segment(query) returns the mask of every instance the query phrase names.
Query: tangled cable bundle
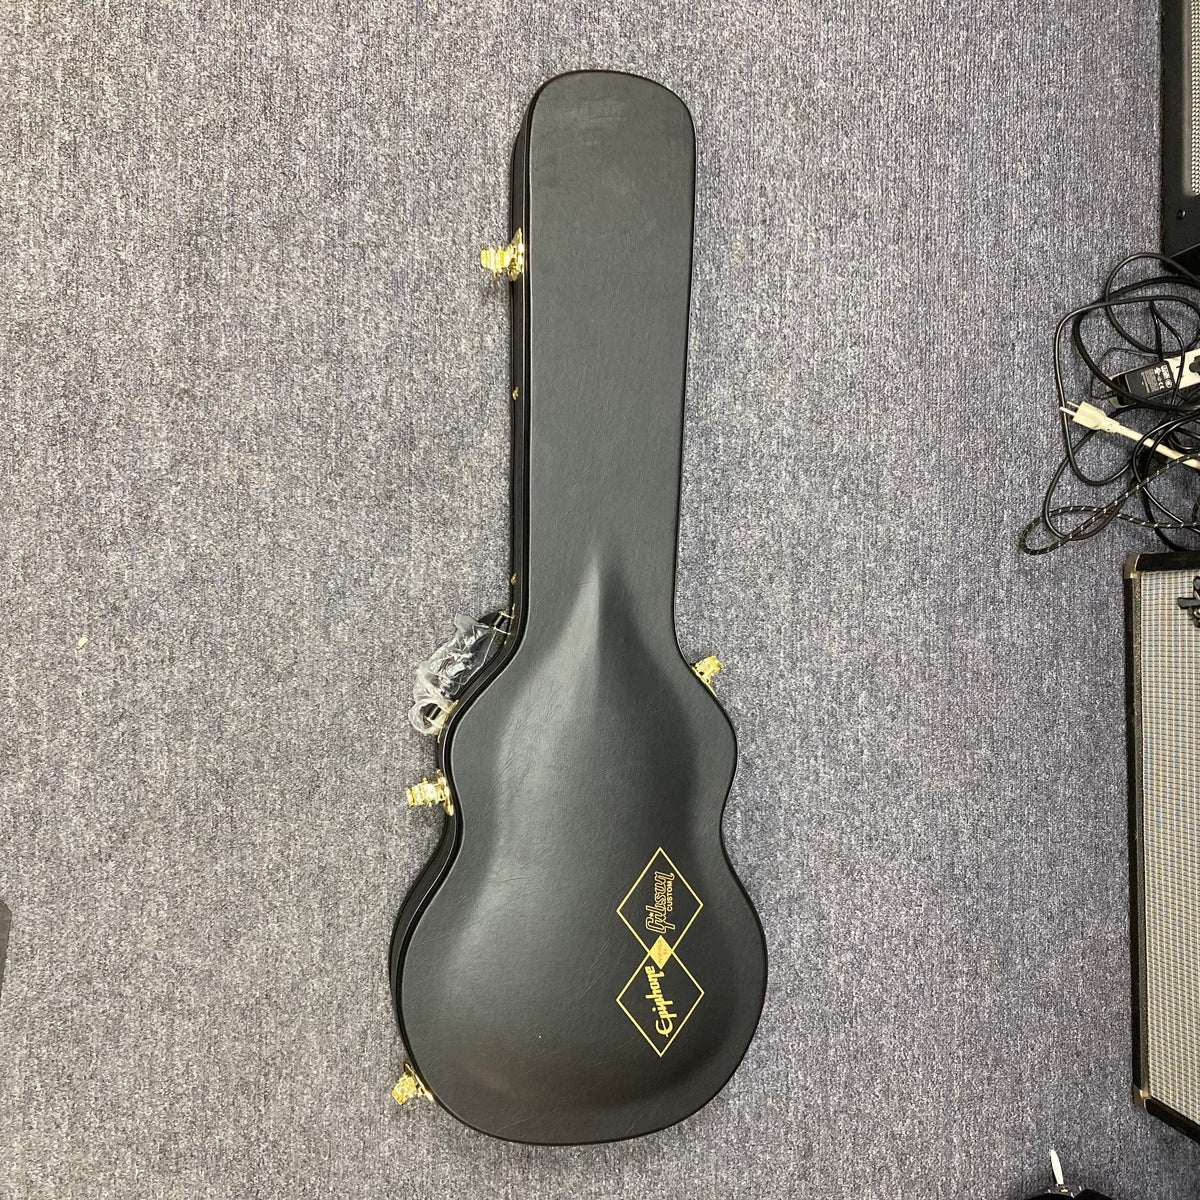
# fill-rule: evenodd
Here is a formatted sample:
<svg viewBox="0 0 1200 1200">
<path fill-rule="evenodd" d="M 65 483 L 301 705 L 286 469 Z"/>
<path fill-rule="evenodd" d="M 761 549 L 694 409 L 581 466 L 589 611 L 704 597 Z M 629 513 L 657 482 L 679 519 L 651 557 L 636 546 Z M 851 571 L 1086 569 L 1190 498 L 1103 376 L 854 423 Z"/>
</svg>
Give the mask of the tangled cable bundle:
<svg viewBox="0 0 1200 1200">
<path fill-rule="evenodd" d="M 1200 535 L 1200 360 L 1190 364 L 1187 356 L 1200 346 L 1200 279 L 1172 259 L 1154 252 L 1143 252 L 1126 257 L 1110 272 L 1099 299 L 1064 315 L 1054 334 L 1054 374 L 1064 455 L 1050 479 L 1039 516 L 1023 529 L 1018 543 L 1024 552 L 1036 556 L 1097 535 L 1117 519 L 1152 530 L 1171 549 L 1196 549 Z M 1090 377 L 1083 400 L 1069 398 L 1064 365 L 1064 340 L 1069 328 L 1071 346 Z M 1105 491 L 1107 498 L 1091 503 L 1058 501 L 1059 491 L 1071 477 L 1089 489 Z M 1108 447 L 1108 469 L 1092 475 L 1080 463 L 1092 443 Z M 1153 367 L 1162 389 L 1130 390 L 1129 376 Z M 1152 264 L 1154 273 L 1123 283 L 1134 266 Z M 1112 464 L 1111 451 L 1127 444 L 1128 448 Z"/>
</svg>

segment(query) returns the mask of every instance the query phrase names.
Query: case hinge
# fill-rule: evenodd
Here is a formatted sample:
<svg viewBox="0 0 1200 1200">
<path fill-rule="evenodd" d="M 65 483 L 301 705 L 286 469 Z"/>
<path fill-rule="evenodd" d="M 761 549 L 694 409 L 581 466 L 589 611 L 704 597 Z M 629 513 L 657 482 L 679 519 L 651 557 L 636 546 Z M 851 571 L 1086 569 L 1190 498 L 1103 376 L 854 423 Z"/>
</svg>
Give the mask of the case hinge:
<svg viewBox="0 0 1200 1200">
<path fill-rule="evenodd" d="M 508 245 L 501 247 L 483 247 L 480 254 L 481 266 L 491 274 L 493 280 L 499 280 L 502 275 L 506 275 L 510 281 L 514 281 L 520 277 L 523 272 L 525 264 L 525 246 L 522 232 L 519 228 Z"/>
<path fill-rule="evenodd" d="M 434 1099 L 433 1094 L 422 1082 L 411 1063 L 405 1062 L 403 1068 L 401 1076 L 393 1088 L 391 1093 L 397 1105 L 403 1105 L 417 1097 L 423 1097 L 430 1100 Z"/>
<path fill-rule="evenodd" d="M 454 809 L 449 783 L 443 773 L 438 772 L 434 781 L 423 778 L 420 782 L 406 789 L 406 795 L 409 806 L 423 806 L 430 807 L 441 804 L 447 815 L 453 815 Z"/>
<path fill-rule="evenodd" d="M 722 664 L 716 656 L 709 656 L 692 665 L 693 671 L 709 690 L 715 692 L 713 680 L 716 674 L 723 669 Z"/>
</svg>

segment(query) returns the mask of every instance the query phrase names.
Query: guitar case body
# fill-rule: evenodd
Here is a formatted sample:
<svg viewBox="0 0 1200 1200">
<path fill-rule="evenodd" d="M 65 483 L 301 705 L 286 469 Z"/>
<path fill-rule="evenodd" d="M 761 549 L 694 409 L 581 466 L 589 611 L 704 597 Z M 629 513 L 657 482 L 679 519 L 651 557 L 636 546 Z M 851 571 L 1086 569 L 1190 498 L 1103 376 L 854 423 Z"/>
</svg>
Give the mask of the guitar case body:
<svg viewBox="0 0 1200 1200">
<path fill-rule="evenodd" d="M 679 97 L 647 79 L 613 72 L 579 72 L 552 79 L 534 97 L 517 138 L 512 165 L 511 222 L 525 242 L 525 268 L 512 284 L 514 432 L 512 463 L 513 620 L 505 645 L 458 698 L 438 741 L 438 759 L 454 801 L 441 844 L 402 906 L 391 945 L 391 985 L 401 1032 L 418 1076 L 440 1105 L 477 1130 L 513 1141 L 556 1144 L 601 1142 L 646 1134 L 679 1121 L 707 1103 L 730 1078 L 751 1041 L 765 997 L 766 955 L 760 921 L 724 853 L 720 822 L 737 763 L 734 731 L 722 707 L 680 653 L 673 616 L 694 204 L 695 146 L 691 117 Z"/>
</svg>

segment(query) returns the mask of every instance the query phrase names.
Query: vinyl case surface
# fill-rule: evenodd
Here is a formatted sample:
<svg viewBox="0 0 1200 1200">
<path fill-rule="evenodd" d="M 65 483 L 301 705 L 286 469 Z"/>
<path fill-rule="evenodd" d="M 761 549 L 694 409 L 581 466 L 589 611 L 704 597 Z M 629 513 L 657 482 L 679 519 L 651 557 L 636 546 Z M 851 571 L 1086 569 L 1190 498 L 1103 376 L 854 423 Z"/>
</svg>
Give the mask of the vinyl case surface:
<svg viewBox="0 0 1200 1200">
<path fill-rule="evenodd" d="M 724 852 L 720 821 L 737 762 L 734 731 L 721 705 L 679 652 L 673 615 L 694 199 L 695 146 L 691 116 L 677 96 L 647 79 L 609 72 L 581 72 L 554 78 L 536 94 L 517 137 L 512 170 L 512 234 L 523 255 L 513 277 L 513 624 L 503 648 L 457 700 L 438 742 L 438 758 L 454 806 L 440 847 L 404 903 L 392 941 L 391 976 L 398 1021 L 418 1076 L 440 1104 L 472 1127 L 506 1139 L 539 1143 L 584 1143 L 634 1137 L 675 1123 L 708 1102 L 733 1074 L 753 1035 L 765 997 L 766 953 L 760 922 Z"/>
</svg>

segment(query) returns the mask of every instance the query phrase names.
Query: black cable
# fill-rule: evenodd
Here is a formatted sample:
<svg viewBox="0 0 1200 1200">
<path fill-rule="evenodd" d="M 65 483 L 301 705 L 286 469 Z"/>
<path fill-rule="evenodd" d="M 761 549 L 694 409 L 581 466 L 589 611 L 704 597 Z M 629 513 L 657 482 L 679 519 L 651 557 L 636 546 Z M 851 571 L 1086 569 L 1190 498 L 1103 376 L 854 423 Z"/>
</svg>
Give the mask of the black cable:
<svg viewBox="0 0 1200 1200">
<path fill-rule="evenodd" d="M 1054 377 L 1063 453 L 1047 487 L 1039 515 L 1022 530 L 1018 544 L 1025 553 L 1037 555 L 1096 536 L 1117 520 L 1151 530 L 1170 548 L 1181 549 L 1180 535 L 1200 537 L 1200 472 L 1182 462 L 1194 454 L 1200 460 L 1200 373 L 1193 384 L 1183 382 L 1185 356 L 1200 346 L 1200 278 L 1172 259 L 1154 251 L 1128 255 L 1109 272 L 1099 298 L 1064 315 L 1056 325 L 1053 342 Z M 1089 375 L 1082 399 L 1098 406 L 1108 401 L 1107 414 L 1141 435 L 1137 442 L 1104 432 L 1101 443 L 1123 452 L 1111 472 L 1092 474 L 1081 465 L 1081 454 L 1100 431 L 1083 426 L 1077 438 L 1072 429 L 1076 408 L 1069 400 L 1064 361 L 1064 340 L 1069 344 Z M 1117 376 L 1168 360 L 1180 360 L 1169 390 L 1157 395 L 1139 395 L 1118 382 Z M 1098 503 L 1059 502 L 1057 493 L 1070 482 L 1094 490 L 1120 489 Z M 1151 273 L 1129 281 L 1130 268 L 1152 264 Z M 1170 499 L 1161 491 L 1168 478 L 1179 490 Z M 1131 502 L 1141 507 L 1141 517 L 1125 510 Z M 1183 457 L 1174 459 L 1158 452 L 1163 447 Z M 1109 372 L 1118 358 L 1129 364 Z M 1067 517 L 1082 518 L 1069 525 L 1062 522 Z"/>
</svg>

